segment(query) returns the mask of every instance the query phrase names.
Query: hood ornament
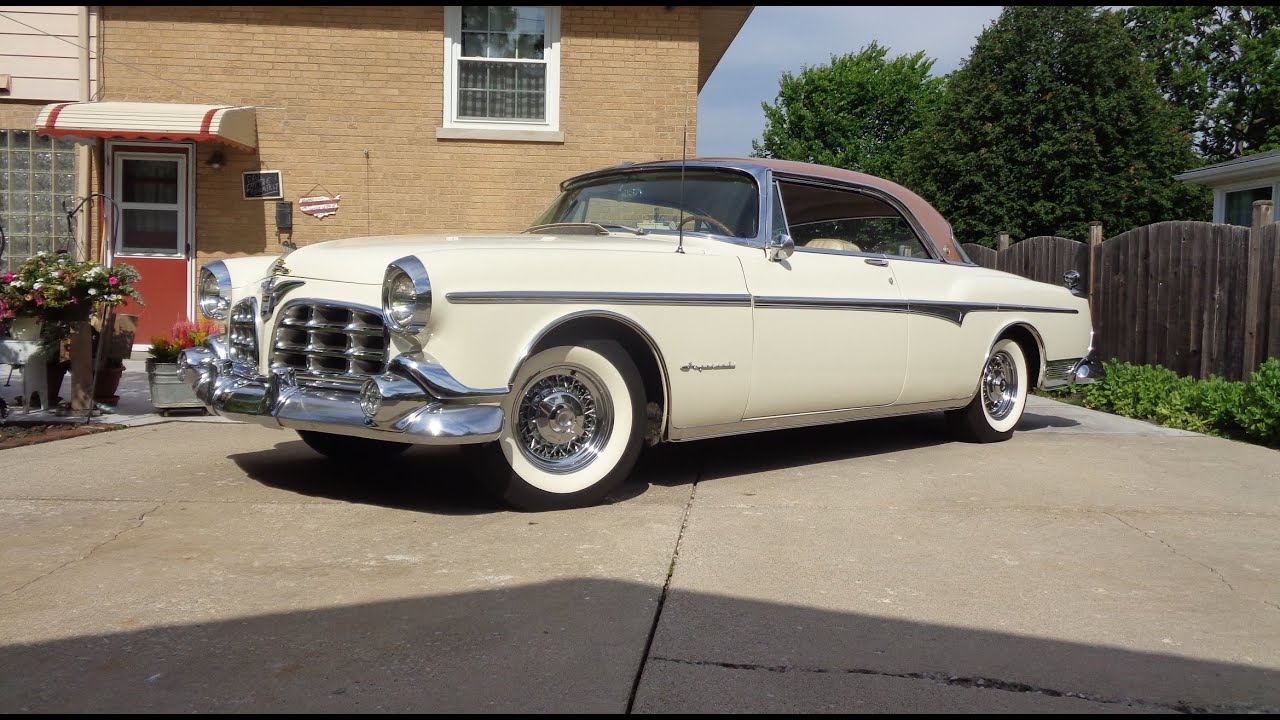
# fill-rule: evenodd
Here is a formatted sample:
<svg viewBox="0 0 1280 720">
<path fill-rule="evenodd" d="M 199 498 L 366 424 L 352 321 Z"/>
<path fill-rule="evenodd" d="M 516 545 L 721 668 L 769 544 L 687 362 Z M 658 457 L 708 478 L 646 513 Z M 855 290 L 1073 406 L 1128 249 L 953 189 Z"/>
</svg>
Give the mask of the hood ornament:
<svg viewBox="0 0 1280 720">
<path fill-rule="evenodd" d="M 270 271 L 270 275 L 288 275 L 291 271 L 285 264 L 285 257 L 289 253 L 286 253 L 273 262 Z"/>
</svg>

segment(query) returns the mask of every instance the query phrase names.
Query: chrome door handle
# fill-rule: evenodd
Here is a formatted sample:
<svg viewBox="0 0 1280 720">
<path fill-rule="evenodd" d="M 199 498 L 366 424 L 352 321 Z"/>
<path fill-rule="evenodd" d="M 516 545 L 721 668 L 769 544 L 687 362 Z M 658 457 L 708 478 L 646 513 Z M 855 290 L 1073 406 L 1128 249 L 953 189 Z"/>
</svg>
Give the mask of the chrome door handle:
<svg viewBox="0 0 1280 720">
<path fill-rule="evenodd" d="M 864 261 L 865 263 L 870 265 L 882 267 L 886 267 L 888 264 L 887 260 L 880 258 L 865 258 Z"/>
</svg>

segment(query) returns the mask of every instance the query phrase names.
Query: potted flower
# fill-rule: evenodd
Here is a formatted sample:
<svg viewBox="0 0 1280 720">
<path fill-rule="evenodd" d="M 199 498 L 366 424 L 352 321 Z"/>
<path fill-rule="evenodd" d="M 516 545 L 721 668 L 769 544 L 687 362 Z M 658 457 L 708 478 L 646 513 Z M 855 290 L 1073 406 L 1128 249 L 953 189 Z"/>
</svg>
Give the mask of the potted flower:
<svg viewBox="0 0 1280 720">
<path fill-rule="evenodd" d="M 153 407 L 165 414 L 171 409 L 194 408 L 204 408 L 203 404 L 196 398 L 194 391 L 179 377 L 177 361 L 180 352 L 185 349 L 202 345 L 208 337 L 219 332 L 218 326 L 211 321 L 202 319 L 197 323 L 182 321 L 175 323 L 169 336 L 154 336 L 152 340 L 146 365 Z"/>
<path fill-rule="evenodd" d="M 8 320 L 10 337 L 16 340 L 40 340 L 46 360 L 50 401 L 55 395 L 69 364 L 62 347 L 72 331 L 72 323 L 87 320 L 99 308 L 113 309 L 132 299 L 141 303 L 141 297 L 135 287 L 140 275 L 132 266 L 121 264 L 109 267 L 93 261 L 78 261 L 64 251 L 53 253 L 40 252 L 29 258 L 13 271 L 0 274 L 0 320 Z"/>
<path fill-rule="evenodd" d="M 102 307 L 113 308 L 133 299 L 142 302 L 134 284 L 140 278 L 135 268 L 124 264 L 108 267 L 92 261 L 77 261 L 65 252 L 51 253 L 41 252 L 27 260 L 15 270 L 0 275 L 0 312 L 11 319 L 11 335 L 17 327 L 21 333 L 33 322 L 43 324 L 88 320 L 92 312 Z"/>
</svg>

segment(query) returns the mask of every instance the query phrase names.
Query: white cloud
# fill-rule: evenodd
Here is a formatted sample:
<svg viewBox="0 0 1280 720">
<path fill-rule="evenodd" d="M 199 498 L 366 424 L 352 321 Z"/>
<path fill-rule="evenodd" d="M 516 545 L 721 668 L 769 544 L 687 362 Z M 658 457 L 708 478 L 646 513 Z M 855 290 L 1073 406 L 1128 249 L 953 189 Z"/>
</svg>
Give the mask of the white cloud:
<svg viewBox="0 0 1280 720">
<path fill-rule="evenodd" d="M 874 40 L 889 48 L 890 56 L 923 51 L 936 61 L 935 74 L 944 74 L 957 68 L 970 52 L 977 35 L 999 16 L 1000 6 L 975 7 L 756 7 L 699 96 L 698 155 L 744 156 L 751 152 L 751 140 L 759 138 L 765 123 L 760 103 L 774 101 L 781 73 L 828 62 L 832 56 L 857 51 Z"/>
</svg>

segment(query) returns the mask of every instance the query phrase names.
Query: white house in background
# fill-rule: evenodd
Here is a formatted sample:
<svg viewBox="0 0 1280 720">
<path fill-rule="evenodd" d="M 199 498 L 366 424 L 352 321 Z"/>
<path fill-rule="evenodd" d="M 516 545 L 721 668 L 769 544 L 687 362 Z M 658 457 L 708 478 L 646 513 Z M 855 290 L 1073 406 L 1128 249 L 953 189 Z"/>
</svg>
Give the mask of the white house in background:
<svg viewBox="0 0 1280 720">
<path fill-rule="evenodd" d="M 1213 222 L 1247 226 L 1251 224 L 1253 202 L 1260 200 L 1270 200 L 1274 202 L 1280 197 L 1280 151 L 1270 151 L 1251 155 L 1204 167 L 1175 176 L 1175 180 L 1207 186 L 1214 190 Z"/>
</svg>

